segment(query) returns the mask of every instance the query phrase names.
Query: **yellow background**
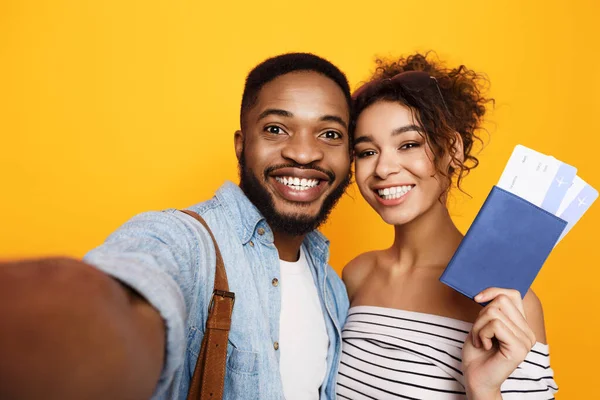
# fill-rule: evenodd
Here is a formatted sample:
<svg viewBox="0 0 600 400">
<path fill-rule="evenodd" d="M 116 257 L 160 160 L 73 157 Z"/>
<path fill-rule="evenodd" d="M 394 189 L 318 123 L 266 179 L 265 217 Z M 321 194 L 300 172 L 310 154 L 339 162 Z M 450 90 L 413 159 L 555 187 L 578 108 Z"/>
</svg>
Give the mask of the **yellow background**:
<svg viewBox="0 0 600 400">
<path fill-rule="evenodd" d="M 600 105 L 598 9 L 596 1 L 426 1 L 382 0 L 373 2 L 323 1 L 218 1 L 80 0 L 64 1 L 1 0 L 0 9 L 0 258 L 55 254 L 81 256 L 131 216 L 144 210 L 186 206 L 207 199 L 225 179 L 237 180 L 237 167 L 233 149 L 233 131 L 238 128 L 238 111 L 245 73 L 264 58 L 287 51 L 310 51 L 330 59 L 347 73 L 353 87 L 369 76 L 375 55 L 391 55 L 432 49 L 451 64 L 463 63 L 489 75 L 497 105 L 487 124 L 491 137 L 481 156 L 481 164 L 464 183 L 473 199 L 457 194 L 452 200 L 452 212 L 461 230 L 467 229 L 516 144 L 523 144 L 578 166 L 581 177 L 600 189 L 598 110 Z M 544 305 L 553 364 L 561 390 L 558 398 L 579 399 L 595 397 L 599 337 L 597 285 L 600 279 L 597 230 L 600 219 L 600 204 L 596 204 L 552 254 L 534 285 Z M 331 263 L 338 270 L 357 253 L 390 245 L 392 230 L 379 221 L 353 186 L 323 230 L 333 242 Z"/>
</svg>

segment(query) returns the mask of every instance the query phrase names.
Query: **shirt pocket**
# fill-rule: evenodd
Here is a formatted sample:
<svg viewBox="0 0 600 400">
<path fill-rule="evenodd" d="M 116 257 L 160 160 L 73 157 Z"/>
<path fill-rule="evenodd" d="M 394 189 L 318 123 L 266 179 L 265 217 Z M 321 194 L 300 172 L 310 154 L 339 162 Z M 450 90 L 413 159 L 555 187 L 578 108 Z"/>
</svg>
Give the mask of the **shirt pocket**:
<svg viewBox="0 0 600 400">
<path fill-rule="evenodd" d="M 234 344 L 230 339 L 228 345 L 228 355 L 227 359 L 224 394 L 223 400 L 257 399 L 262 398 L 261 394 L 260 381 L 259 353 L 241 348 Z"/>
<path fill-rule="evenodd" d="M 246 347 L 233 342 L 231 333 L 228 340 L 227 355 L 224 388 L 224 400 L 256 399 L 261 398 L 260 394 L 261 390 L 260 385 L 260 353 L 252 351 L 249 345 Z M 203 332 L 194 327 L 188 331 L 187 363 L 186 367 L 188 379 L 192 378 L 197 361 L 203 336 Z"/>
<path fill-rule="evenodd" d="M 249 374 L 258 374 L 259 370 L 259 353 L 246 348 L 233 342 L 230 334 L 228 339 L 227 360 L 227 369 L 238 373 Z M 187 351 L 189 355 L 188 360 L 188 369 L 192 375 L 198 358 L 203 337 L 203 332 L 194 327 L 188 331 L 187 347 Z"/>
<path fill-rule="evenodd" d="M 258 374 L 259 354 L 256 352 L 238 349 L 230 340 L 228 346 L 227 369 L 233 372 L 241 374 L 256 375 Z"/>
</svg>

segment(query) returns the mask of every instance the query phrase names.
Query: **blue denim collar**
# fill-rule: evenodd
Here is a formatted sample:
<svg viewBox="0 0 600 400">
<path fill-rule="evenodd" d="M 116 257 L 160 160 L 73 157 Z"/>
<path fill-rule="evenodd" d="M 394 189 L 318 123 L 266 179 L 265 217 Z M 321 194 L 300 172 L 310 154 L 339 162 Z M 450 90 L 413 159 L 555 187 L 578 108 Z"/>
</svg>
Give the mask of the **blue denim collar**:
<svg viewBox="0 0 600 400">
<path fill-rule="evenodd" d="M 273 235 L 270 228 L 262 215 L 254 205 L 246 196 L 239 186 L 230 181 L 226 181 L 216 192 L 216 198 L 221 203 L 235 228 L 238 236 L 243 244 L 247 244 L 255 235 L 255 231 L 262 225 L 270 238 Z M 317 256 L 321 262 L 327 262 L 329 251 L 329 240 L 321 233 L 315 230 L 306 236 L 304 243 L 310 253 Z"/>
<path fill-rule="evenodd" d="M 230 181 L 226 181 L 216 192 L 216 197 L 223 207 L 230 220 L 231 224 L 235 229 L 242 243 L 247 244 L 252 238 L 260 222 L 265 220 L 253 203 L 251 203 L 239 186 Z"/>
</svg>

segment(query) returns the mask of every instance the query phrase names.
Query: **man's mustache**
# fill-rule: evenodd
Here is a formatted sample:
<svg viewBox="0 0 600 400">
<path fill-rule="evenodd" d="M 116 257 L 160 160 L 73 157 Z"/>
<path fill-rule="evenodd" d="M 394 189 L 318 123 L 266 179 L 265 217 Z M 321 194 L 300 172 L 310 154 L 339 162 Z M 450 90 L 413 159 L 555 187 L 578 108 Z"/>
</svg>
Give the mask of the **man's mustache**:
<svg viewBox="0 0 600 400">
<path fill-rule="evenodd" d="M 315 163 L 307 164 L 289 163 L 287 164 L 280 164 L 268 167 L 264 172 L 265 180 L 272 173 L 279 169 L 288 168 L 295 168 L 305 170 L 314 170 L 322 173 L 327 175 L 329 179 L 329 183 L 335 181 L 336 176 L 334 172 L 329 170 L 326 170 L 314 164 Z"/>
</svg>

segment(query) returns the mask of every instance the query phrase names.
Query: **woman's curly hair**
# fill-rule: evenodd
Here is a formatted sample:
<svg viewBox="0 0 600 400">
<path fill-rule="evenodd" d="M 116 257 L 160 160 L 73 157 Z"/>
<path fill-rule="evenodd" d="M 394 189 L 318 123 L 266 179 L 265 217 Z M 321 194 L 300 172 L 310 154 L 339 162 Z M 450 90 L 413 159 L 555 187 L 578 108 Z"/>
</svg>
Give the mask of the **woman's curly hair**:
<svg viewBox="0 0 600 400">
<path fill-rule="evenodd" d="M 429 52 L 425 54 L 417 53 L 394 61 L 376 60 L 377 67 L 371 79 L 356 92 L 352 112 L 351 134 L 353 135 L 359 115 L 369 106 L 379 101 L 399 102 L 413 110 L 415 118 L 425 131 L 425 138 L 434 154 L 433 162 L 437 171 L 451 183 L 455 174 L 459 190 L 461 181 L 480 162 L 472 153 L 474 141 L 482 142 L 479 133 L 482 129 L 483 118 L 486 111 L 486 105 L 495 101 L 485 96 L 489 83 L 486 77 L 462 65 L 451 69 L 446 67 Z M 437 80 L 438 89 L 433 81 L 426 87 L 417 90 L 393 81 L 392 77 L 404 71 L 424 71 Z M 463 162 L 455 153 L 456 133 L 460 134 L 463 144 Z M 455 167 L 450 167 L 447 171 L 440 162 L 449 154 Z"/>
</svg>

